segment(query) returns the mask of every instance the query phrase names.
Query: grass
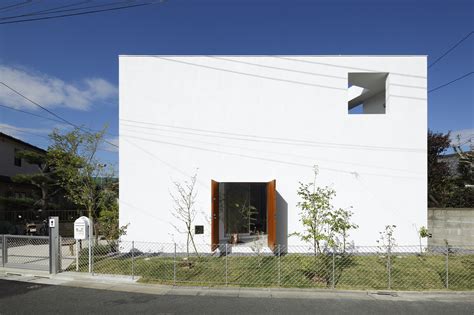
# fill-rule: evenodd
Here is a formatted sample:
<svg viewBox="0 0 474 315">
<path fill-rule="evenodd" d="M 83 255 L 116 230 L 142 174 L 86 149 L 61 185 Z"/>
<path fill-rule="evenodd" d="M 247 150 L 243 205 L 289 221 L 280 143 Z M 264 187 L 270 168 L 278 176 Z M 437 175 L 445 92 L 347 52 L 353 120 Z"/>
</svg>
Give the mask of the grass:
<svg viewBox="0 0 474 315">
<path fill-rule="evenodd" d="M 176 272 L 176 284 L 205 285 L 260 286 L 271 287 L 332 288 L 333 259 L 331 255 L 312 256 L 297 254 L 287 254 L 279 258 L 275 256 L 212 256 L 192 257 L 188 260 L 182 257 L 176 258 L 176 269 L 174 258 L 169 256 L 137 256 L 133 262 L 133 274 L 140 277 L 139 282 L 169 284 L 173 284 Z M 424 255 L 403 255 L 391 257 L 391 289 L 400 290 L 446 290 L 446 256 L 426 254 Z M 335 289 L 388 289 L 387 257 L 372 254 L 365 256 L 334 256 Z M 474 290 L 474 255 L 450 255 L 449 260 L 449 290 Z M 132 260 L 130 254 L 120 256 L 100 255 L 95 254 L 94 259 L 94 273 L 132 275 Z M 87 256 L 85 252 L 80 258 L 80 271 L 87 271 Z M 74 264 L 70 269 L 75 270 Z"/>
</svg>

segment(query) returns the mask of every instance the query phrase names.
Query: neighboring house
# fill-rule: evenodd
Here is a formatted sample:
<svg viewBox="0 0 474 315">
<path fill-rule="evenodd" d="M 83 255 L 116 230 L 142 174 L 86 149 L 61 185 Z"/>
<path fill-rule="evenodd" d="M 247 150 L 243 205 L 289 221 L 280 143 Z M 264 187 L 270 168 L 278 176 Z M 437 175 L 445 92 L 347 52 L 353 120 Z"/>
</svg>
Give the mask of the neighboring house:
<svg viewBox="0 0 474 315">
<path fill-rule="evenodd" d="M 12 180 L 13 176 L 19 174 L 29 174 L 38 172 L 38 166 L 29 164 L 27 161 L 16 156 L 17 151 L 29 150 L 45 154 L 47 151 L 4 133 L 0 132 L 0 221 L 10 221 L 12 224 L 34 219 L 30 210 L 24 211 L 14 211 L 10 208 L 12 203 L 17 203 L 21 204 L 21 201 L 30 198 L 40 195 L 38 188 L 32 185 L 16 183 Z"/>
<path fill-rule="evenodd" d="M 353 207 L 353 221 L 360 227 L 349 234 L 355 245 L 374 245 L 385 225 L 396 225 L 395 237 L 399 244 L 418 244 L 417 228 L 427 225 L 427 65 L 425 56 L 120 56 L 120 225 L 129 224 L 125 238 L 138 241 L 185 242 L 186 236 L 174 228 L 185 228 L 172 214 L 174 205 L 170 195 L 174 190 L 173 182 L 182 182 L 197 171 L 197 215 L 194 221 L 197 243 L 204 244 L 228 243 L 236 233 L 245 242 L 260 238 L 265 240 L 270 248 L 277 244 L 302 244 L 299 239 L 288 235 L 303 230 L 299 215 L 297 190 L 299 182 L 313 182 L 313 165 L 318 164 L 317 184 L 331 186 L 338 192 L 333 205 L 343 208 Z M 253 209 L 252 218 L 243 215 L 241 209 L 249 206 Z"/>
</svg>

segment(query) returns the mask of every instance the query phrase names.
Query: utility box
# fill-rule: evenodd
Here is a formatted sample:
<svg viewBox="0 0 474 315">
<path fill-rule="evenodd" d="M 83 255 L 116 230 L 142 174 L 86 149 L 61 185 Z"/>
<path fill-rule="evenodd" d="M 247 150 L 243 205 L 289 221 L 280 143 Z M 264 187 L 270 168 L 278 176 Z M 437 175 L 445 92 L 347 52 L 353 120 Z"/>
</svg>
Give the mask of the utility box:
<svg viewBox="0 0 474 315">
<path fill-rule="evenodd" d="M 80 216 L 74 223 L 74 239 L 79 240 L 85 240 L 89 238 L 89 228 L 90 222 L 88 218 L 84 216 Z"/>
</svg>

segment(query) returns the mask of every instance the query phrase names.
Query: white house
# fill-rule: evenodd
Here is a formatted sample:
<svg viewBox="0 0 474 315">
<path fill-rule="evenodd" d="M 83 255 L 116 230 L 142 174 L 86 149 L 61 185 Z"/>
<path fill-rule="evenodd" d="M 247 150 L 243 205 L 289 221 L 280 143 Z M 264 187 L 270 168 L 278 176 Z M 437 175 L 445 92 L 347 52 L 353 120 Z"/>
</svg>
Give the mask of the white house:
<svg viewBox="0 0 474 315">
<path fill-rule="evenodd" d="M 427 65 L 425 56 L 120 56 L 120 225 L 129 224 L 125 239 L 139 241 L 184 242 L 187 236 L 174 229 L 181 224 L 172 216 L 173 204 L 171 196 L 174 182 L 183 182 L 197 172 L 197 215 L 194 222 L 197 227 L 196 242 L 202 244 L 226 243 L 237 232 L 244 241 L 252 238 L 256 231 L 264 234 L 270 247 L 274 244 L 302 244 L 299 239 L 288 235 L 302 230 L 299 214 L 297 190 L 299 182 L 312 182 L 314 164 L 320 169 L 316 184 L 330 186 L 338 192 L 333 205 L 347 209 L 352 206 L 353 220 L 360 227 L 349 234 L 355 245 L 373 245 L 386 225 L 397 225 L 395 236 L 399 244 L 418 244 L 417 227 L 426 226 L 427 206 Z M 251 225 L 238 209 L 243 205 L 251 205 L 254 212 Z"/>
</svg>

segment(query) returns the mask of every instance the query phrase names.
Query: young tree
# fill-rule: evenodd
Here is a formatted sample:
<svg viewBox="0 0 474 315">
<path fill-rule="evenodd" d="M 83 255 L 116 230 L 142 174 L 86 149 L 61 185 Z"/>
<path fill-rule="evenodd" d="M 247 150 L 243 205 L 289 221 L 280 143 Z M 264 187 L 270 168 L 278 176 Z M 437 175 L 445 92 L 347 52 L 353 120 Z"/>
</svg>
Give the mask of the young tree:
<svg viewBox="0 0 474 315">
<path fill-rule="evenodd" d="M 379 249 L 389 254 L 391 253 L 393 247 L 397 246 L 395 236 L 394 236 L 396 225 L 386 225 L 384 230 L 380 232 L 379 231 L 380 236 L 379 240 L 375 241 L 379 244 Z"/>
<path fill-rule="evenodd" d="M 331 203 L 336 194 L 335 190 L 328 187 L 319 187 L 315 184 L 318 173 L 316 165 L 314 171 L 314 179 L 313 183 L 305 184 L 301 182 L 297 192 L 301 199 L 297 206 L 301 209 L 300 216 L 300 220 L 304 228 L 304 232 L 297 232 L 290 234 L 300 237 L 301 240 L 311 243 L 314 251 L 314 256 L 321 252 L 322 241 L 330 247 L 335 247 L 341 238 L 342 240 L 342 247 L 345 252 L 349 229 L 356 229 L 358 226 L 351 222 L 352 212 L 348 210 L 340 209 L 335 210 Z"/>
<path fill-rule="evenodd" d="M 117 201 L 118 199 L 118 182 L 109 180 L 102 184 L 102 196 L 99 200 L 98 207 L 99 214 L 97 219 L 98 231 L 105 239 L 113 251 L 117 250 L 118 245 L 117 241 L 121 236 L 126 235 L 128 224 L 124 226 L 119 226 L 119 206 Z"/>
<path fill-rule="evenodd" d="M 428 230 L 425 226 L 422 226 L 417 230 L 419 239 L 420 255 L 422 255 L 423 254 L 422 239 L 430 237 L 430 234 Z"/>
<path fill-rule="evenodd" d="M 184 181 L 184 183 L 174 182 L 175 191 L 170 194 L 174 204 L 174 208 L 171 214 L 185 226 L 185 231 L 180 227 L 173 224 L 173 226 L 178 233 L 186 234 L 187 239 L 186 246 L 188 262 L 189 260 L 189 249 L 191 244 L 197 256 L 199 256 L 194 240 L 194 235 L 192 229 L 195 217 L 197 212 L 195 206 L 197 192 L 195 186 L 197 178 L 197 174 L 195 174 L 188 180 Z"/>
<path fill-rule="evenodd" d="M 105 129 L 96 133 L 84 132 L 77 128 L 70 132 L 62 134 L 58 130 L 54 130 L 50 137 L 53 143 L 48 150 L 48 157 L 62 188 L 65 189 L 67 198 L 74 203 L 85 208 L 88 217 L 92 219 L 97 217 L 99 205 L 103 202 L 102 198 L 106 197 L 106 192 L 102 187 L 103 180 L 111 178 L 113 173 L 107 166 L 99 161 L 96 154 L 99 147 L 103 142 Z"/>
<path fill-rule="evenodd" d="M 314 255 L 314 260 L 307 268 L 309 269 L 304 273 L 314 281 L 323 281 L 329 286 L 332 282 L 337 283 L 341 276 L 344 269 L 352 265 L 353 261 L 351 255 L 346 253 L 346 245 L 349 234 L 349 230 L 359 227 L 350 221 L 353 214 L 350 210 L 340 209 L 333 209 L 332 200 L 336 194 L 335 190 L 328 187 L 318 187 L 315 182 L 319 171 L 315 165 L 313 183 L 305 184 L 301 182 L 297 192 L 301 199 L 297 206 L 301 209 L 300 216 L 300 220 L 304 228 L 303 232 L 297 232 L 290 234 L 298 236 L 305 242 L 311 243 Z M 339 256 L 338 263 L 334 268 L 333 262 L 335 251 L 338 247 L 342 247 L 342 252 Z M 317 255 L 322 252 L 324 255 Z"/>
<path fill-rule="evenodd" d="M 350 221 L 353 215 L 353 211 L 340 208 L 330 213 L 327 221 L 329 234 L 328 241 L 328 245 L 333 248 L 337 248 L 341 246 L 342 252 L 345 253 L 346 252 L 347 240 L 349 236 L 348 232 L 352 229 L 357 229 L 358 225 Z"/>
<path fill-rule="evenodd" d="M 318 174 L 316 166 L 314 169 L 314 179 L 313 183 L 299 183 L 299 187 L 297 193 L 301 200 L 297 205 L 301 210 L 300 215 L 300 221 L 304 228 L 304 232 L 297 232 L 290 234 L 300 237 L 301 240 L 312 244 L 314 255 L 316 255 L 321 252 L 321 242 L 327 239 L 327 235 L 325 232 L 325 228 L 331 207 L 331 200 L 335 194 L 334 190 L 328 187 L 316 187 L 316 178 Z"/>
</svg>

